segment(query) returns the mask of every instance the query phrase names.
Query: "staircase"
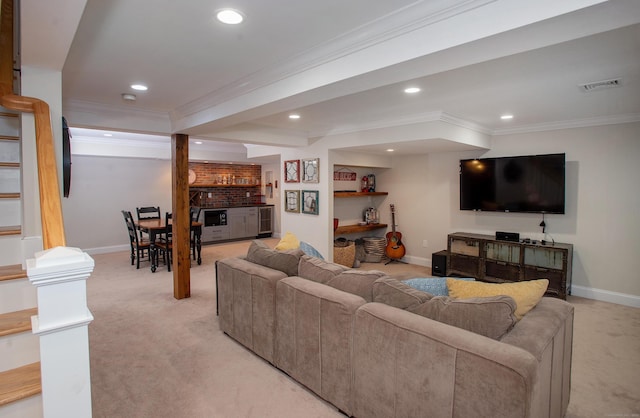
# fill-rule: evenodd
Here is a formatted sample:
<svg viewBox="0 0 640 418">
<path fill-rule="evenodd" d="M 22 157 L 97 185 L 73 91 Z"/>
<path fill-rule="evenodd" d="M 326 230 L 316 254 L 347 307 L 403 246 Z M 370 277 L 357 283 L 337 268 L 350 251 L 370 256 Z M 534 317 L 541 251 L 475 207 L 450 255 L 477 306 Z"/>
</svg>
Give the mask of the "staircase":
<svg viewBox="0 0 640 418">
<path fill-rule="evenodd" d="M 0 418 L 25 417 L 43 417 L 40 375 L 40 354 L 39 339 L 31 331 L 31 316 L 37 315 L 36 289 L 31 285 L 23 268 L 22 241 L 22 212 L 21 183 L 20 120 L 18 114 L 0 109 Z"/>
<path fill-rule="evenodd" d="M 92 258 L 78 249 L 66 246 L 51 113 L 48 103 L 38 98 L 20 95 L 23 80 L 19 61 L 19 15 L 13 11 L 20 3 L 16 0 L 0 0 L 0 194 L 0 418 L 34 418 L 43 417 L 88 418 L 92 417 L 88 335 L 88 325 L 94 319 L 86 303 L 86 282 L 95 265 Z M 37 171 L 37 183 L 26 181 L 23 175 L 28 170 Z M 39 209 L 41 220 L 31 218 L 30 208 Z M 24 135 L 21 126 L 35 127 L 34 134 Z M 36 147 L 26 152 L 21 141 Z"/>
<path fill-rule="evenodd" d="M 39 337 L 32 333 L 31 317 L 37 314 L 36 288 L 29 282 L 23 264 L 21 172 L 20 121 L 18 114 L 0 109 L 0 416 L 4 418 L 31 417 L 43 417 L 41 389 Z"/>
</svg>

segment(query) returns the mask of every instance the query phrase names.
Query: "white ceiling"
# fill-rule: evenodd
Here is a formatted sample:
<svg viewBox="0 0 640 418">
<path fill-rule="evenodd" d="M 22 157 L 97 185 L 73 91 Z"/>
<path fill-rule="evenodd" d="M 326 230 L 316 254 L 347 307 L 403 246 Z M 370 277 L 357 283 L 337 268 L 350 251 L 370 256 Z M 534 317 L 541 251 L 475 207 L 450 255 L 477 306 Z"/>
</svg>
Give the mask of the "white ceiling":
<svg viewBox="0 0 640 418">
<path fill-rule="evenodd" d="M 155 134 L 185 133 L 195 137 L 228 142 L 298 146 L 323 137 L 380 128 L 391 129 L 419 122 L 444 121 L 489 135 L 573 126 L 640 120 L 640 2 L 633 0 L 564 0 L 422 0 L 334 0 L 312 1 L 276 0 L 191 0 L 187 2 L 148 0 L 88 0 L 62 68 L 63 108 L 71 126 Z M 74 17 L 85 0 L 64 0 L 65 7 L 39 5 L 38 24 L 23 28 L 23 50 L 23 64 L 43 66 L 42 43 L 34 33 L 60 24 L 63 12 Z M 461 144 L 425 133 L 423 138 L 404 138 L 390 134 L 388 142 L 354 147 L 361 152 L 380 152 L 392 146 L 399 154 L 461 149 Z M 240 26 L 225 26 L 214 20 L 214 11 L 225 5 L 241 10 L 247 18 Z M 622 86 L 585 93 L 578 88 L 580 84 L 614 78 L 620 79 Z M 128 86 L 135 82 L 149 85 L 148 92 L 138 92 L 135 103 L 122 101 L 121 94 L 134 92 Z M 23 20 L 34 17 L 35 1 L 23 1 Z M 422 87 L 422 92 L 409 97 L 401 90 L 410 84 Z M 294 111 L 302 116 L 298 121 L 288 120 L 288 114 Z M 501 121 L 500 114 L 514 113 L 514 120 Z M 41 12 L 43 7 L 51 7 L 49 14 Z M 70 37 L 60 30 L 60 38 Z"/>
</svg>

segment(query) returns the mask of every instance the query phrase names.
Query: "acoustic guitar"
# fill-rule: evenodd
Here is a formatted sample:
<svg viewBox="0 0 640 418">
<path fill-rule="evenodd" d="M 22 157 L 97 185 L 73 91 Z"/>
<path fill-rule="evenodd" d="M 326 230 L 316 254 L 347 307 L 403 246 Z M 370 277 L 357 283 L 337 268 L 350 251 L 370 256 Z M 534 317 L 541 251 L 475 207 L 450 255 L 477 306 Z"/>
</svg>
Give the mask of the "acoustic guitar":
<svg viewBox="0 0 640 418">
<path fill-rule="evenodd" d="M 405 256 L 406 250 L 404 246 L 401 241 L 402 235 L 401 233 L 396 231 L 395 216 L 395 209 L 394 204 L 390 204 L 392 219 L 392 232 L 388 232 L 386 235 L 387 245 L 385 251 L 388 258 L 392 260 L 396 260 L 400 259 Z"/>
</svg>

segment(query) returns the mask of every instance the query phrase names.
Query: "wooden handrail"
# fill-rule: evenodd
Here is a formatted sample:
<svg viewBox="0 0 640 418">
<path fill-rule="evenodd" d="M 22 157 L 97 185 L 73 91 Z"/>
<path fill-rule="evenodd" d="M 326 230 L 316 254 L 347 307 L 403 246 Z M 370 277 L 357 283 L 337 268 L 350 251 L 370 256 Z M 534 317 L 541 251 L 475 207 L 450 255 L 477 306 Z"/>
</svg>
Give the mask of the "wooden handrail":
<svg viewBox="0 0 640 418">
<path fill-rule="evenodd" d="M 29 112 L 34 114 L 35 121 L 36 143 L 40 200 L 43 243 L 44 250 L 58 246 L 66 246 L 59 185 L 49 105 L 40 99 L 14 95 L 13 86 L 13 0 L 2 0 L 2 6 L 0 22 L 0 92 L 1 105 L 6 108 L 22 112 Z"/>
<path fill-rule="evenodd" d="M 13 86 L 13 22 L 14 18 L 13 7 L 13 0 L 2 0 L 0 20 L 0 95 L 13 93 L 12 84 Z"/>
</svg>

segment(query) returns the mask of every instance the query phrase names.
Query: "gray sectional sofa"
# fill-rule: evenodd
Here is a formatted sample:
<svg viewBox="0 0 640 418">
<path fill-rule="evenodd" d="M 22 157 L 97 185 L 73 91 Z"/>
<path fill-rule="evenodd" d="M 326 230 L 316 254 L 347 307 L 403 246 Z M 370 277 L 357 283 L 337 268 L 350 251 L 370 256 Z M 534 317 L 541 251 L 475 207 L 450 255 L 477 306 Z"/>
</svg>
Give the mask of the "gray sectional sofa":
<svg viewBox="0 0 640 418">
<path fill-rule="evenodd" d="M 562 417 L 568 408 L 570 388 L 573 324 L 573 307 L 565 301 L 545 297 L 518 322 L 513 315 L 515 303 L 510 297 L 502 296 L 454 301 L 446 297 L 436 297 L 414 289 L 380 272 L 353 270 L 306 255 L 298 250 L 281 252 L 270 249 L 260 241 L 253 241 L 246 257 L 221 259 L 216 264 L 219 322 L 222 331 L 348 415 L 358 417 Z"/>
</svg>

